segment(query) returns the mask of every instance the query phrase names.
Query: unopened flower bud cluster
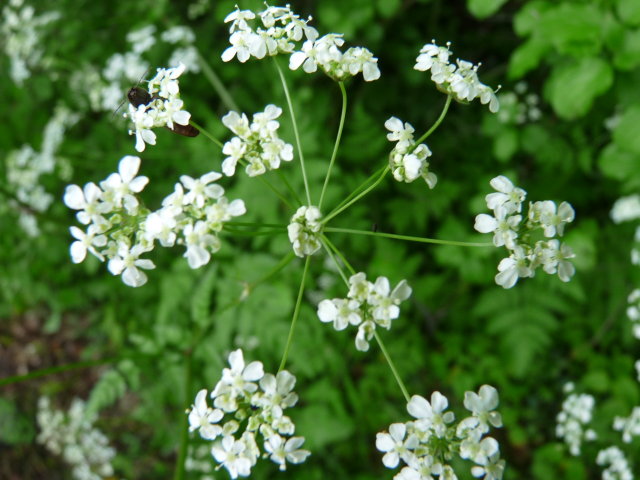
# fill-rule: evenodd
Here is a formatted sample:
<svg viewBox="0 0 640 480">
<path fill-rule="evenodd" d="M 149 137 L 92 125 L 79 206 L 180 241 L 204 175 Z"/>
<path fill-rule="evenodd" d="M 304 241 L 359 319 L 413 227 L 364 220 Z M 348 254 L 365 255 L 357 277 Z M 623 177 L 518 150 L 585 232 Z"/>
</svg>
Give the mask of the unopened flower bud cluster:
<svg viewBox="0 0 640 480">
<path fill-rule="evenodd" d="M 189 414 L 190 431 L 197 431 L 203 439 L 212 441 L 211 454 L 220 467 L 226 468 L 232 478 L 247 477 L 260 456 L 267 457 L 278 465 L 280 470 L 285 470 L 288 463 L 296 464 L 301 463 L 310 455 L 309 451 L 300 449 L 304 441 L 304 437 L 294 437 L 295 426 L 291 419 L 283 413 L 285 409 L 292 407 L 297 403 L 298 397 L 293 390 L 296 380 L 294 376 L 284 369 L 276 375 L 265 373 L 261 362 L 255 361 L 245 365 L 243 351 L 239 349 L 229 355 L 229 368 L 224 368 L 220 380 L 210 394 L 212 406 L 207 405 L 207 390 L 199 390 Z M 261 439 L 262 451 L 257 443 Z"/>
<path fill-rule="evenodd" d="M 498 268 L 499 273 L 495 276 L 496 283 L 504 288 L 512 288 L 521 277 L 533 277 L 537 268 L 541 266 L 547 274 L 557 274 L 562 281 L 568 282 L 575 272 L 575 268 L 568 260 L 575 256 L 572 249 L 557 238 L 563 236 L 565 224 L 573 221 L 575 214 L 573 209 L 569 203 L 563 201 L 558 207 L 554 201 L 540 201 L 529 204 L 528 215 L 524 218 L 521 214 L 526 192 L 516 187 L 506 176 L 497 176 L 490 181 L 491 186 L 498 192 L 486 195 L 487 207 L 493 210 L 493 216 L 486 214 L 480 214 L 476 216 L 474 228 L 481 233 L 494 233 L 493 242 L 495 246 L 504 246 L 511 254 L 499 263 Z"/>
<path fill-rule="evenodd" d="M 413 134 L 415 130 L 412 125 L 406 122 L 404 123 L 399 119 L 395 117 L 391 117 L 385 123 L 385 128 L 391 132 L 387 134 L 387 139 L 392 142 L 397 142 L 396 146 L 392 150 L 389 157 L 389 165 L 394 179 L 400 182 L 410 183 L 418 178 L 422 178 L 426 182 L 430 189 L 434 188 L 437 182 L 437 176 L 428 169 L 429 163 L 426 159 L 433 154 L 426 144 L 417 144 L 414 140 Z"/>
<path fill-rule="evenodd" d="M 401 471 L 394 476 L 394 480 L 432 480 L 436 478 L 450 480 L 458 479 L 451 464 L 456 456 L 476 463 L 471 469 L 472 476 L 489 480 L 498 480 L 502 478 L 505 464 L 500 458 L 499 443 L 493 438 L 486 435 L 492 427 L 502 427 L 501 415 L 495 411 L 499 401 L 496 389 L 488 385 L 483 385 L 477 393 L 469 391 L 465 393 L 464 405 L 471 415 L 456 423 L 454 413 L 446 410 L 448 406 L 448 399 L 439 392 L 432 393 L 430 402 L 421 396 L 414 395 L 407 405 L 407 411 L 415 420 L 390 425 L 388 432 L 377 433 L 376 446 L 379 451 L 384 452 L 383 463 L 387 468 L 394 469 L 404 464 Z"/>
<path fill-rule="evenodd" d="M 318 305 L 318 316 L 321 321 L 327 323 L 332 322 L 335 329 L 339 331 L 345 329 L 350 325 L 358 328 L 355 341 L 356 348 L 361 351 L 367 351 L 375 330 L 377 326 L 390 330 L 392 321 L 398 318 L 400 313 L 399 305 L 410 297 L 412 290 L 404 279 L 391 291 L 389 280 L 385 277 L 377 277 L 375 284 L 367 281 L 365 273 L 361 272 L 349 277 L 349 291 L 346 299 L 338 298 L 322 300 Z"/>
<path fill-rule="evenodd" d="M 584 428 L 592 421 L 592 414 L 595 403 L 594 396 L 587 394 L 583 394 L 571 393 L 575 390 L 573 383 L 567 383 L 564 388 L 565 391 L 568 395 L 562 405 L 562 411 L 556 416 L 556 437 L 563 439 L 568 446 L 570 453 L 577 457 L 580 453 L 583 440 L 594 440 L 597 434 L 592 429 Z"/>
<path fill-rule="evenodd" d="M 128 116 L 134 124 L 134 130 L 130 130 L 128 134 L 136 136 L 135 149 L 139 152 L 145 151 L 145 144 L 156 145 L 156 134 L 150 129 L 165 126 L 173 130 L 174 124 L 188 125 L 191 114 L 183 109 L 184 103 L 179 97 L 179 88 L 178 79 L 186 68 L 183 63 L 176 67 L 167 69 L 158 68 L 157 73 L 148 83 L 147 90 L 152 99 L 146 104 L 141 104 L 136 107 L 130 103 Z"/>
<path fill-rule="evenodd" d="M 249 10 L 237 10 L 226 16 L 225 23 L 230 23 L 230 46 L 222 54 L 223 61 L 229 61 L 236 57 L 242 64 L 252 57 L 259 59 L 280 54 L 290 54 L 289 67 L 294 71 L 301 66 L 305 72 L 312 73 L 320 69 L 337 82 L 362 73 L 365 81 L 373 81 L 380 77 L 377 60 L 369 50 L 361 47 L 350 48 L 343 52 L 339 49 L 345 44 L 341 34 L 330 34 L 320 37 L 316 29 L 308 25 L 311 18 L 303 20 L 290 9 L 288 5 L 284 7 L 268 7 L 257 14 Z M 298 45 L 304 40 L 302 46 Z"/>
<path fill-rule="evenodd" d="M 42 444 L 53 454 L 60 455 L 71 468 L 71 476 L 76 480 L 101 480 L 114 474 L 111 462 L 115 455 L 115 451 L 109 444 L 107 437 L 99 430 L 93 426 L 95 419 L 87 415 L 85 403 L 79 399 L 74 400 L 68 412 L 53 409 L 47 397 L 41 397 L 38 402 L 37 422 L 40 431 L 36 440 Z"/>
<path fill-rule="evenodd" d="M 237 163 L 246 165 L 245 172 L 251 177 L 263 174 L 267 171 L 279 168 L 281 161 L 291 161 L 293 157 L 293 147 L 279 138 L 278 131 L 280 124 L 276 119 L 281 115 L 282 109 L 274 105 L 268 105 L 263 112 L 255 113 L 250 124 L 246 115 L 231 111 L 222 118 L 222 123 L 233 132 L 236 136 L 224 144 L 222 152 L 227 156 L 222 164 L 222 170 L 225 175 L 230 176 L 234 175 Z"/>
<path fill-rule="evenodd" d="M 438 46 L 433 39 L 431 44 L 425 44 L 421 49 L 416 61 L 414 68 L 419 71 L 430 71 L 432 80 L 440 91 L 449 95 L 459 102 L 468 103 L 479 97 L 481 104 L 489 104 L 489 110 L 495 114 L 499 109 L 499 103 L 493 89 L 479 81 L 477 71 L 480 65 L 475 65 L 468 61 L 457 59 L 455 65 L 450 59 L 452 53 L 450 49 L 451 42 L 447 43 L 445 47 Z"/>
<path fill-rule="evenodd" d="M 303 257 L 311 255 L 318 251 L 321 247 L 322 224 L 320 220 L 322 216 L 320 210 L 314 206 L 301 206 L 293 215 L 287 228 L 289 240 L 292 244 L 294 252 L 298 257 Z"/>
<path fill-rule="evenodd" d="M 220 241 L 217 235 L 222 229 L 225 222 L 246 212 L 243 200 L 228 201 L 224 195 L 224 189 L 214 182 L 223 176 L 218 172 L 210 172 L 197 179 L 184 175 L 180 177 L 180 183 L 176 183 L 174 192 L 163 200 L 161 209 L 152 212 L 142 206 L 136 195 L 141 192 L 150 179 L 144 176 L 137 176 L 140 165 L 140 157 L 126 156 L 119 162 L 119 172 L 112 174 L 98 185 L 90 182 L 82 189 L 76 185 L 69 185 L 65 192 L 64 201 L 67 206 L 79 211 L 76 215 L 79 222 L 86 226 L 86 232 L 74 226 L 69 229 L 75 239 L 70 248 L 72 260 L 76 263 L 81 263 L 89 252 L 102 261 L 107 257 L 109 271 L 116 276 L 122 274 L 123 283 L 137 288 L 147 282 L 147 278 L 143 270 L 156 268 L 151 260 L 140 258 L 142 254 L 152 251 L 156 241 L 164 248 L 180 244 L 186 247 L 185 255 L 191 268 L 198 268 L 208 263 L 212 254 L 220 249 Z"/>
</svg>

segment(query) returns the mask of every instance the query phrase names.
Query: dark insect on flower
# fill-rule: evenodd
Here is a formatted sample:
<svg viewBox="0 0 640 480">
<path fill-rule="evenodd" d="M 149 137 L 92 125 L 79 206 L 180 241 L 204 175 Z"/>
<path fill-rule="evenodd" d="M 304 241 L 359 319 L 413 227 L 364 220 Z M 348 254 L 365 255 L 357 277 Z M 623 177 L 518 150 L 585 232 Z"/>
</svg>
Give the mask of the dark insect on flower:
<svg viewBox="0 0 640 480">
<path fill-rule="evenodd" d="M 136 108 L 142 105 L 147 105 L 154 100 L 159 98 L 151 95 L 148 91 L 141 87 L 137 86 L 129 89 L 127 93 L 127 97 L 130 103 Z M 181 125 L 174 122 L 173 124 L 173 128 L 165 127 L 175 133 L 189 137 L 196 137 L 200 133 L 198 129 L 191 125 Z"/>
</svg>

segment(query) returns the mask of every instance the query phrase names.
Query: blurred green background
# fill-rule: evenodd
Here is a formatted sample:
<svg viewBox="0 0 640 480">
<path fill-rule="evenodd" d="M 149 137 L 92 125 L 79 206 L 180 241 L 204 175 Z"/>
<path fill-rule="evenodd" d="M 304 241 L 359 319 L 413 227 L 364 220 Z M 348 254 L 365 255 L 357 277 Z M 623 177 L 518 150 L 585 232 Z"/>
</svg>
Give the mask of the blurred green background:
<svg viewBox="0 0 640 480">
<path fill-rule="evenodd" d="M 577 212 L 565 238 L 576 252 L 576 276 L 567 284 L 542 273 L 505 291 L 493 282 L 502 250 L 423 245 L 336 234 L 330 236 L 358 271 L 410 282 L 414 294 L 384 339 L 411 393 L 427 397 L 436 389 L 447 396 L 454 411 L 461 412 L 463 393 L 487 383 L 499 389 L 505 426 L 496 435 L 507 463 L 506 479 L 597 478 L 600 472 L 594 461 L 598 448 L 621 442 L 611 426 L 613 416 L 628 413 L 640 400 L 633 364 L 640 352 L 625 314 L 627 297 L 640 278 L 630 259 L 635 223 L 614 224 L 608 215 L 616 199 L 640 191 L 640 4 L 637 0 L 563 1 L 324 0 L 290 2 L 297 13 L 312 16 L 319 33 L 344 33 L 347 46 L 367 46 L 378 58 L 383 78 L 370 84 L 359 78 L 348 83 L 349 108 L 343 141 L 326 204 L 330 209 L 384 163 L 392 146 L 385 138 L 384 120 L 395 115 L 424 132 L 437 118 L 446 100 L 425 74 L 412 69 L 420 47 L 434 39 L 441 45 L 450 40 L 455 57 L 481 64 L 480 81 L 500 89 L 502 110 L 494 116 L 478 103 L 454 106 L 430 141 L 431 167 L 440 180 L 433 192 L 420 182 L 408 185 L 388 180 L 331 225 L 462 241 L 489 241 L 472 229 L 475 215 L 484 211 L 489 179 L 503 173 L 528 192 L 528 200 L 570 201 Z M 132 50 L 127 33 L 154 24 L 156 42 L 142 55 L 152 68 L 165 66 L 176 46 L 160 40 L 162 31 L 185 24 L 195 32 L 195 47 L 241 110 L 251 115 L 270 103 L 286 105 L 272 62 L 223 63 L 219 55 L 228 45 L 228 28 L 222 23 L 237 1 L 138 1 L 26 0 L 38 14 L 57 10 L 61 17 L 37 30 L 42 56 L 21 84 L 10 79 L 11 56 L 0 54 L 2 122 L 0 141 L 3 174 L 0 197 L 0 376 L 5 377 L 87 360 L 99 364 L 0 386 L 0 479 L 70 479 L 63 463 L 36 443 L 35 404 L 43 393 L 64 409 L 76 395 L 101 412 L 98 424 L 119 452 L 114 465 L 119 479 L 171 478 L 186 409 L 200 388 L 213 388 L 232 348 L 242 347 L 248 360 L 262 360 L 267 371 L 275 371 L 284 348 L 303 263 L 293 262 L 276 279 L 259 287 L 237 308 L 216 312 L 277 263 L 291 249 L 286 236 L 246 238 L 225 237 L 213 264 L 192 272 L 178 249 L 155 249 L 149 283 L 138 290 L 127 287 L 94 258 L 74 266 L 68 256 L 74 215 L 61 201 L 66 185 L 100 181 L 116 169 L 120 157 L 135 153 L 126 123 L 112 110 L 97 107 L 96 93 L 105 87 L 105 65 L 112 55 Z M 353 336 L 319 323 L 314 308 L 318 299 L 343 295 L 343 285 L 320 256 L 312 262 L 307 293 L 287 368 L 297 376 L 300 404 L 290 413 L 312 454 L 305 464 L 277 474 L 282 478 L 392 478 L 375 447 L 375 433 L 407 418 L 404 401 L 378 348 L 364 354 L 354 350 Z M 288 71 L 313 193 L 317 197 L 332 148 L 340 110 L 340 91 L 327 77 Z M 202 135 L 192 140 L 160 130 L 157 144 L 144 150 L 141 172 L 152 180 L 143 195 L 147 205 L 154 209 L 183 173 L 194 177 L 219 168 L 223 155 Z M 49 208 L 38 213 L 17 201 L 15 186 L 8 180 L 9 160 L 24 144 L 42 150 L 43 129 L 61 105 L 78 116 L 55 153 L 56 169 L 36 179 L 55 199 Z M 563 399 L 562 387 L 568 380 L 597 398 L 593 426 L 600 438 L 576 459 L 555 439 L 555 418 Z M 181 76 L 181 95 L 194 119 L 222 139 L 229 136 L 218 119 L 229 110 L 203 70 Z M 251 221 L 287 223 L 290 215 L 262 184 L 240 175 L 223 183 L 229 198 L 244 198 Z M 195 327 L 215 325 L 193 353 L 193 392 L 184 396 L 184 350 Z M 18 223 L 24 215 L 35 215 L 40 233 L 30 237 Z M 259 461 L 252 478 L 275 477 L 276 465 Z M 299 192 L 303 186 L 296 164 L 283 169 Z M 281 119 L 283 139 L 294 142 L 287 110 Z M 637 441 L 623 447 L 631 460 L 640 454 Z M 121 77 L 121 97 L 137 80 Z M 262 9 L 261 2 L 238 1 L 241 8 Z M 471 478 L 467 466 L 460 467 L 459 478 Z M 0 34 L 7 50 L 10 33 Z"/>
</svg>

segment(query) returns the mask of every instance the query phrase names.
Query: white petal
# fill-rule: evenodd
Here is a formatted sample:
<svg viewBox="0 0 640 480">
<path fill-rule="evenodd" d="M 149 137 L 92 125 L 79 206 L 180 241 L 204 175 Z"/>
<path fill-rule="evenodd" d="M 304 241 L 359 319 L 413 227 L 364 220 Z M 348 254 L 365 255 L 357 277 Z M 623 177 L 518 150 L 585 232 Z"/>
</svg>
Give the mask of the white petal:
<svg viewBox="0 0 640 480">
<path fill-rule="evenodd" d="M 480 214 L 476 216 L 474 227 L 476 230 L 482 233 L 489 233 L 495 231 L 498 225 L 497 220 L 493 217 L 487 214 Z"/>
</svg>

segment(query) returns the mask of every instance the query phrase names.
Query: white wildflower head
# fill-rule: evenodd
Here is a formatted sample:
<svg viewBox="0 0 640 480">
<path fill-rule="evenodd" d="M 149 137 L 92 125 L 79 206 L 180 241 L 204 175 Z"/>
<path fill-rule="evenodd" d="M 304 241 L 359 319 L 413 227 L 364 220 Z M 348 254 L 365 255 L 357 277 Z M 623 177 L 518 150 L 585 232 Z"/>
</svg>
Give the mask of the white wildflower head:
<svg viewBox="0 0 640 480">
<path fill-rule="evenodd" d="M 245 170 L 248 175 L 253 177 L 279 168 L 282 161 L 288 162 L 293 159 L 293 147 L 279 138 L 277 131 L 280 125 L 277 119 L 282 114 L 282 109 L 274 105 L 268 105 L 263 112 L 254 113 L 251 124 L 246 115 L 231 111 L 221 119 L 223 124 L 237 135 L 223 145 L 223 153 L 227 156 L 222 164 L 222 170 L 225 175 L 230 176 L 234 175 L 238 163 L 245 166 Z"/>
<path fill-rule="evenodd" d="M 633 473 L 623 452 L 617 446 L 611 446 L 599 452 L 596 458 L 596 462 L 598 465 L 606 467 L 602 473 L 602 480 L 633 480 Z"/>
<path fill-rule="evenodd" d="M 498 247 L 503 246 L 510 252 L 509 256 L 501 260 L 498 266 L 498 273 L 495 278 L 496 282 L 504 288 L 512 288 L 521 277 L 533 277 L 537 268 L 541 267 L 547 274 L 557 274 L 561 281 L 568 282 L 575 273 L 575 268 L 569 260 L 576 255 L 568 245 L 561 243 L 558 237 L 562 237 L 566 225 L 574 220 L 575 212 L 569 203 L 563 201 L 558 207 L 554 201 L 542 201 L 530 203 L 527 215 L 522 215 L 522 207 L 527 192 L 517 187 L 505 176 L 499 176 L 492 179 L 490 184 L 497 191 L 486 195 L 487 207 L 493 210 L 493 215 L 481 214 L 476 216 L 474 228 L 481 233 L 493 233 L 493 244 Z"/>
<path fill-rule="evenodd" d="M 212 441 L 211 454 L 214 460 L 228 471 L 232 478 L 248 475 L 260 456 L 267 457 L 279 466 L 279 470 L 285 470 L 288 464 L 297 464 L 302 462 L 310 455 L 309 451 L 300 448 L 304 441 L 304 437 L 294 437 L 295 425 L 283 411 L 297 404 L 298 396 L 293 390 L 296 380 L 290 372 L 284 370 L 275 375 L 264 372 L 262 363 L 257 361 L 246 364 L 242 350 L 235 350 L 229 354 L 229 368 L 223 369 L 221 378 L 210 394 L 214 406 L 208 406 L 206 400 L 207 390 L 202 390 L 198 393 L 191 409 L 187 412 L 189 416 L 190 431 L 197 431 L 202 439 Z"/>
<path fill-rule="evenodd" d="M 407 411 L 415 420 L 390 425 L 388 432 L 377 433 L 376 446 L 384 455 L 382 460 L 385 467 L 394 469 L 402 466 L 401 472 L 393 478 L 405 480 L 432 479 L 436 476 L 445 479 L 453 479 L 457 478 L 450 463 L 455 456 L 469 460 L 475 464 L 471 469 L 472 476 L 500 480 L 504 469 L 504 461 L 500 459 L 499 445 L 495 439 L 486 435 L 491 427 L 501 427 L 500 415 L 495 410 L 498 403 L 497 390 L 485 384 L 478 393 L 465 392 L 465 406 L 473 415 L 455 423 L 454 413 L 447 411 L 448 399 L 439 392 L 433 392 L 430 401 L 418 395 L 413 395 L 407 405 Z"/>
<path fill-rule="evenodd" d="M 640 289 L 634 289 L 627 298 L 628 304 L 626 312 L 628 317 L 632 324 L 632 331 L 635 338 L 640 339 Z"/>
<path fill-rule="evenodd" d="M 292 244 L 295 254 L 300 257 L 311 255 L 318 251 L 321 247 L 322 224 L 320 221 L 322 216 L 320 210 L 314 206 L 301 206 L 292 217 L 288 229 L 288 233 L 289 239 Z"/>
<path fill-rule="evenodd" d="M 385 277 L 378 277 L 375 283 L 367 282 L 365 273 L 361 272 L 351 276 L 349 280 L 350 288 L 346 299 L 338 298 L 322 300 L 318 305 L 317 313 L 320 320 L 325 323 L 333 323 L 335 330 L 343 330 L 350 325 L 358 328 L 356 336 L 356 348 L 361 351 L 367 351 L 377 325 L 390 330 L 392 321 L 398 318 L 400 314 L 399 305 L 411 296 L 411 289 L 404 279 L 391 291 L 389 280 Z"/>
<path fill-rule="evenodd" d="M 640 195 L 637 194 L 619 198 L 614 204 L 610 213 L 611 219 L 616 223 L 620 223 L 628 221 L 636 220 L 640 218 Z"/>
<path fill-rule="evenodd" d="M 394 179 L 400 182 L 410 183 L 421 177 L 427 184 L 430 189 L 434 188 L 437 182 L 437 177 L 434 173 L 429 171 L 429 163 L 427 159 L 432 153 L 426 144 L 417 144 L 414 140 L 413 136 L 414 128 L 408 123 L 404 123 L 396 117 L 391 117 L 385 123 L 385 128 L 391 132 L 387 134 L 387 140 L 398 142 L 389 155 L 389 165 Z"/>
<path fill-rule="evenodd" d="M 622 417 L 616 416 L 614 419 L 613 426 L 614 430 L 622 432 L 622 439 L 624 443 L 631 443 L 634 437 L 640 436 L 640 406 L 635 406 L 628 417 Z"/>
<path fill-rule="evenodd" d="M 568 446 L 571 454 L 575 456 L 579 455 L 581 451 L 581 445 L 584 440 L 593 440 L 597 437 L 593 430 L 586 428 L 591 421 L 592 417 L 592 413 L 595 403 L 594 397 L 587 394 L 579 394 L 573 393 L 574 387 L 572 383 L 565 384 L 565 392 L 569 394 L 564 401 L 562 407 L 562 411 L 556 416 L 556 436 L 564 440 Z"/>
<path fill-rule="evenodd" d="M 468 103 L 478 98 L 482 104 L 488 104 L 490 111 L 494 113 L 499 110 L 499 103 L 494 90 L 478 80 L 477 71 L 480 65 L 475 65 L 467 61 L 458 59 L 455 63 L 451 62 L 450 42 L 444 47 L 437 45 L 433 39 L 431 44 L 425 44 L 421 49 L 416 61 L 414 69 L 421 71 L 430 71 L 432 80 L 440 91 L 451 96 L 460 103 Z"/>
</svg>

